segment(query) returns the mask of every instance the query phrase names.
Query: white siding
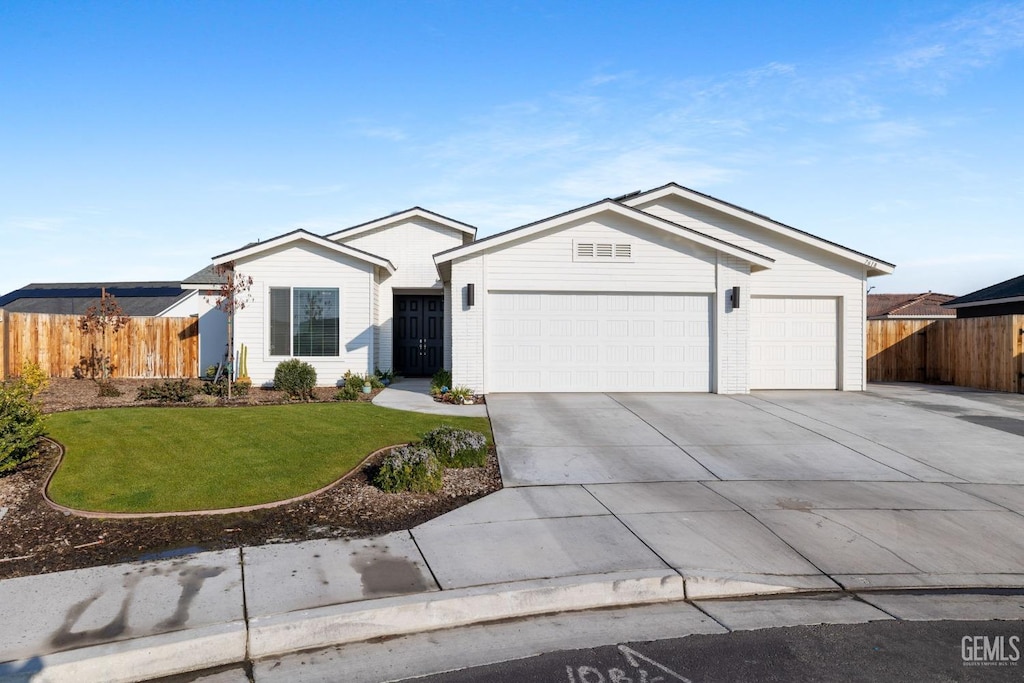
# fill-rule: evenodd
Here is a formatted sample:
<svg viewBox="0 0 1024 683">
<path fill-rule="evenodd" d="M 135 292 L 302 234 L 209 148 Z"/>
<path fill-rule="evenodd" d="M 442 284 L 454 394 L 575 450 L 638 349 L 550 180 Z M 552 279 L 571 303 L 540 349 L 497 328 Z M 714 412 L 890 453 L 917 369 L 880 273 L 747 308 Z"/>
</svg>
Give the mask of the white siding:
<svg viewBox="0 0 1024 683">
<path fill-rule="evenodd" d="M 199 362 L 198 375 L 202 377 L 209 366 L 218 364 L 224 360 L 227 347 L 227 317 L 225 313 L 215 306 L 217 292 L 213 290 L 201 290 L 197 299 L 197 304 L 199 319 Z M 245 341 L 236 335 L 236 343 Z"/>
<path fill-rule="evenodd" d="M 478 392 L 486 392 L 484 369 L 484 317 L 487 286 L 485 271 L 489 257 L 486 253 L 474 257 L 455 261 L 452 265 L 451 288 L 451 330 L 452 362 L 451 367 L 453 385 L 465 385 Z M 474 307 L 466 306 L 465 288 L 468 283 L 474 283 L 476 292 Z"/>
<path fill-rule="evenodd" d="M 716 368 L 714 389 L 717 393 L 726 394 L 747 393 L 749 389 L 749 353 L 750 309 L 749 264 L 737 258 L 724 254 L 719 254 L 717 273 L 717 294 L 715 298 L 716 335 L 714 339 L 716 352 Z M 732 290 L 736 286 L 740 287 L 739 307 L 731 300 Z"/>
<path fill-rule="evenodd" d="M 864 285 L 866 278 L 866 265 L 861 265 L 764 228 L 713 210 L 705 206 L 676 197 L 667 197 L 635 205 L 647 213 L 662 217 L 772 258 L 776 261 L 772 268 L 752 273 L 749 280 L 750 296 L 804 297 L 808 296 L 837 298 L 840 309 L 841 359 L 840 388 L 847 390 L 862 390 L 864 386 L 865 358 L 864 345 Z"/>
<path fill-rule="evenodd" d="M 342 233 L 334 240 L 387 259 L 395 266 L 395 273 L 389 276 L 385 273 L 379 283 L 374 321 L 378 336 L 374 364 L 382 369 L 393 368 L 393 310 L 394 294 L 405 290 L 423 293 L 427 290 L 436 290 L 440 295 L 444 290 L 433 261 L 433 254 L 462 245 L 465 236 L 462 232 L 420 217 L 412 217 L 348 238 Z M 445 316 L 445 362 L 450 364 L 450 315 Z"/>
<path fill-rule="evenodd" d="M 373 265 L 310 244 L 294 243 L 236 263 L 236 271 L 253 278 L 251 302 L 236 314 L 236 343 L 247 343 L 249 350 L 249 374 L 256 385 L 272 382 L 276 365 L 287 357 L 270 357 L 268 345 L 269 288 L 274 287 L 313 287 L 336 288 L 340 289 L 340 356 L 302 358 L 316 368 L 319 386 L 334 385 L 347 370 L 363 373 L 373 370 L 372 350 L 374 343 L 372 303 L 372 291 L 374 284 Z"/>
<path fill-rule="evenodd" d="M 716 255 L 714 251 L 639 224 L 619 216 L 605 215 L 595 219 L 587 219 L 546 234 L 512 244 L 487 255 L 488 290 L 537 290 L 651 292 L 715 292 Z M 632 245 L 632 258 L 624 261 L 578 261 L 573 258 L 574 244 L 577 240 Z"/>
</svg>

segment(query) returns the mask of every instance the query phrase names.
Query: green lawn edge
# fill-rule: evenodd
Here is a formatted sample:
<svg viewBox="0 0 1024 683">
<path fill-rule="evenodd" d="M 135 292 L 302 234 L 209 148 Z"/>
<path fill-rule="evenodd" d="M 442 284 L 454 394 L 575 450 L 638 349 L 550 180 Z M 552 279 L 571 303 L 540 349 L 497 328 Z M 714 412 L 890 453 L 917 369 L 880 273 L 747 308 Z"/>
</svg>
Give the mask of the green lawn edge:
<svg viewBox="0 0 1024 683">
<path fill-rule="evenodd" d="M 240 407 L 128 407 L 58 413 L 47 416 L 48 435 L 65 446 L 65 454 L 48 487 L 48 496 L 59 505 L 88 512 L 149 513 L 215 510 L 277 502 L 309 493 L 337 481 L 373 452 L 387 446 L 419 440 L 427 431 L 444 424 L 483 432 L 492 441 L 488 418 L 454 417 L 387 409 L 366 403 L 311 403 L 304 404 Z"/>
</svg>

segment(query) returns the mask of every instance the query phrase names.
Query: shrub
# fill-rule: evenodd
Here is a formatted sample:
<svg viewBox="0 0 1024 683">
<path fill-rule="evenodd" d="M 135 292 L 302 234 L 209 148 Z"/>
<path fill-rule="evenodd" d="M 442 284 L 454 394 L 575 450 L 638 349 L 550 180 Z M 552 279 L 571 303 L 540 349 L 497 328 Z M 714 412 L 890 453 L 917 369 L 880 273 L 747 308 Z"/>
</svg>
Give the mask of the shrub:
<svg viewBox="0 0 1024 683">
<path fill-rule="evenodd" d="M 48 386 L 49 382 L 49 377 L 36 362 L 25 360 L 22 365 L 21 374 L 19 381 L 21 385 L 28 393 L 29 399 L 34 398 L 37 394 Z"/>
<path fill-rule="evenodd" d="M 199 388 L 186 379 L 167 380 L 163 382 L 140 386 L 137 392 L 137 400 L 155 400 L 168 403 L 179 402 L 189 402 L 199 392 Z"/>
<path fill-rule="evenodd" d="M 36 455 L 36 441 L 45 433 L 43 417 L 39 408 L 31 399 L 32 394 L 23 382 L 18 381 L 5 385 L 0 385 L 0 473 L 8 472 Z"/>
<path fill-rule="evenodd" d="M 98 384 L 98 396 L 103 397 L 118 397 L 122 395 L 121 391 L 109 381 L 100 381 Z"/>
<path fill-rule="evenodd" d="M 451 402 L 459 405 L 464 404 L 467 399 L 473 398 L 474 394 L 472 390 L 468 387 L 463 385 L 453 387 L 448 393 L 451 401 Z"/>
<path fill-rule="evenodd" d="M 394 449 L 386 456 L 373 478 L 374 485 L 386 492 L 412 491 L 417 492 L 435 492 L 443 486 L 443 467 L 431 450 L 421 445 L 411 445 Z"/>
<path fill-rule="evenodd" d="M 443 393 L 447 389 L 451 387 L 452 381 L 452 377 L 451 372 L 445 369 L 439 369 L 433 376 L 431 380 L 431 395 L 437 395 Z"/>
<path fill-rule="evenodd" d="M 460 468 L 467 467 L 480 467 L 485 465 L 487 460 L 487 441 L 484 434 L 469 430 L 459 429 L 445 425 L 432 430 L 423 437 L 423 444 L 432 450 L 438 459 L 444 466 Z"/>
<path fill-rule="evenodd" d="M 200 390 L 203 394 L 220 397 L 227 397 L 228 393 L 227 388 L 227 384 L 228 380 L 226 376 L 222 376 L 218 381 L 203 382 L 200 387 Z M 252 382 L 240 379 L 232 384 L 232 392 L 234 396 L 244 396 L 248 395 Z"/>
<path fill-rule="evenodd" d="M 289 397 L 296 399 L 312 399 L 312 389 L 316 386 L 317 377 L 315 369 L 309 364 L 297 359 L 289 359 L 278 364 L 275 371 L 274 380 L 274 388 L 286 392 Z"/>
<path fill-rule="evenodd" d="M 339 401 L 357 401 L 362 390 L 357 390 L 350 386 L 344 385 L 335 395 L 335 399 Z"/>
<path fill-rule="evenodd" d="M 357 373 L 353 373 L 347 370 L 344 376 L 344 386 L 353 388 L 361 392 L 363 387 L 367 382 L 375 389 L 385 387 L 378 376 L 369 374 L 365 375 Z"/>
</svg>

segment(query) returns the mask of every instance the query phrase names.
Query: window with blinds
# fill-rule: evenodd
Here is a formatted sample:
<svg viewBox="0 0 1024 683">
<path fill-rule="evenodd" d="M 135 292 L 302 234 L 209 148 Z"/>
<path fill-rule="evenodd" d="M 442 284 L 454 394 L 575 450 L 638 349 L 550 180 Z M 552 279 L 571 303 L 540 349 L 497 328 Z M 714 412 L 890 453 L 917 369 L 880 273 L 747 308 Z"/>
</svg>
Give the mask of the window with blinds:
<svg viewBox="0 0 1024 683">
<path fill-rule="evenodd" d="M 338 288 L 270 288 L 269 343 L 271 356 L 311 357 L 339 356 L 340 348 L 340 294 Z"/>
<path fill-rule="evenodd" d="M 631 243 L 592 242 L 588 241 L 575 241 L 574 246 L 574 260 L 579 261 L 599 260 L 606 261 L 632 261 Z"/>
</svg>

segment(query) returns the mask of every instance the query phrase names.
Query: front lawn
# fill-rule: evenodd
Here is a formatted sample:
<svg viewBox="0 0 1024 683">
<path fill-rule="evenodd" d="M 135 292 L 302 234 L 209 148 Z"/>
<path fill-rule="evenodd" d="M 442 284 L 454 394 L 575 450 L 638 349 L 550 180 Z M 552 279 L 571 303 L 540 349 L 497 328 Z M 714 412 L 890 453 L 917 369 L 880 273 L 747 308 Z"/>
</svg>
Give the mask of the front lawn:
<svg viewBox="0 0 1024 683">
<path fill-rule="evenodd" d="M 219 509 L 277 501 L 311 492 L 340 478 L 374 450 L 390 445 L 418 440 L 425 433 L 442 424 L 481 431 L 492 438 L 487 418 L 459 418 L 392 410 L 365 403 L 324 403 L 312 404 L 227 408 L 126 408 L 60 413 L 47 416 L 48 433 L 66 447 L 66 456 L 47 490 L 54 501 L 76 509 L 109 512 L 156 512 Z"/>
</svg>

